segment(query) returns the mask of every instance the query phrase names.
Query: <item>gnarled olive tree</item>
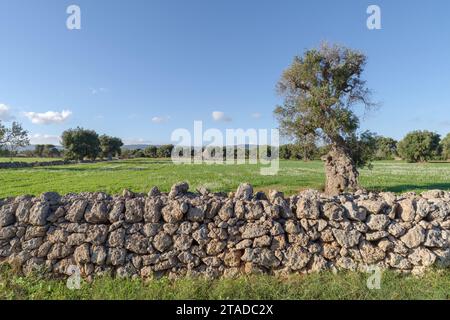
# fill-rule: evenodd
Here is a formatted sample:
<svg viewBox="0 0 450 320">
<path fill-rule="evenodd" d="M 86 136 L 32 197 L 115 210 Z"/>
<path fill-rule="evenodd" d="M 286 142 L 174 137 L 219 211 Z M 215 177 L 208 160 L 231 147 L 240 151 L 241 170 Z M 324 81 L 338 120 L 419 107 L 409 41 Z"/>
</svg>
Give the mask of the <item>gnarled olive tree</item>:
<svg viewBox="0 0 450 320">
<path fill-rule="evenodd" d="M 324 44 L 318 49 L 307 50 L 302 57 L 297 56 L 289 68 L 284 71 L 277 87 L 279 94 L 284 97 L 284 103 L 276 108 L 274 112 L 280 124 L 281 132 L 285 135 L 299 140 L 312 136 L 321 139 L 330 145 L 330 152 L 324 157 L 326 177 L 325 192 L 331 194 L 354 190 L 358 187 L 358 173 L 355 160 L 352 153 L 350 140 L 354 138 L 359 125 L 359 120 L 353 110 L 355 106 L 361 105 L 367 108 L 374 104 L 370 101 L 370 93 L 361 77 L 366 61 L 366 56 L 358 51 L 336 45 L 331 46 Z"/>
</svg>

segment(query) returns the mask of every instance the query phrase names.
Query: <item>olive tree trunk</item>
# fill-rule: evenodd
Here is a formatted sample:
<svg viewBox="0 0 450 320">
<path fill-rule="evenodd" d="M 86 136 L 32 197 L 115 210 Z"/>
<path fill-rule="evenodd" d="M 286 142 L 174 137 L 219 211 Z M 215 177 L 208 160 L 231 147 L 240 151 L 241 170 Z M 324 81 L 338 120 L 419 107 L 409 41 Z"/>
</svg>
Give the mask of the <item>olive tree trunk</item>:
<svg viewBox="0 0 450 320">
<path fill-rule="evenodd" d="M 336 195 L 346 191 L 354 191 L 358 189 L 358 178 L 359 174 L 355 164 L 350 155 L 350 152 L 345 147 L 333 146 L 329 153 L 323 158 L 325 165 L 326 182 L 325 185 L 325 193 L 332 195 Z"/>
</svg>

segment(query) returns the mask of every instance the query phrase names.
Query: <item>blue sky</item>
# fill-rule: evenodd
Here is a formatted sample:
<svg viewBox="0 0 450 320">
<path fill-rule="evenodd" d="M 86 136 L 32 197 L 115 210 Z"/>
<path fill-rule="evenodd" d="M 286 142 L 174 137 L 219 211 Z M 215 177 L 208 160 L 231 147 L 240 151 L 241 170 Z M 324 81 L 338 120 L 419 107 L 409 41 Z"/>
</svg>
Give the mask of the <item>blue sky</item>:
<svg viewBox="0 0 450 320">
<path fill-rule="evenodd" d="M 55 142 L 64 129 L 80 126 L 120 137 L 128 143 L 169 143 L 171 131 L 177 128 L 193 128 L 193 120 L 203 120 L 205 128 L 277 128 L 272 112 L 279 100 L 274 87 L 282 72 L 291 62 L 294 56 L 325 41 L 340 43 L 360 50 L 368 55 L 368 64 L 364 76 L 374 93 L 374 98 L 382 103 L 381 107 L 362 118 L 362 128 L 399 139 L 412 129 L 428 129 L 443 134 L 450 132 L 450 6 L 449 0 L 419 1 L 374 1 L 226 0 L 132 0 L 128 1 L 82 0 L 0 0 L 0 118 L 4 121 L 18 120 L 31 132 L 32 142 Z M 381 7 L 382 30 L 368 30 L 366 26 L 366 9 L 371 3 Z M 81 7 L 81 30 L 67 30 L 66 25 L 66 7 L 75 3 Z M 214 111 L 224 112 L 213 119 Z"/>
</svg>

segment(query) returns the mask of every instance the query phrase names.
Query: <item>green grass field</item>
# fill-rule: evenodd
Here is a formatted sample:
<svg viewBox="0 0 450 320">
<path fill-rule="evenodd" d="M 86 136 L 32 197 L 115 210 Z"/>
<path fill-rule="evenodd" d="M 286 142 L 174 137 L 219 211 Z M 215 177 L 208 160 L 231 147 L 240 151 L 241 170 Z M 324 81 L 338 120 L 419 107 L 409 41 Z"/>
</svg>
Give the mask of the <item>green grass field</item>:
<svg viewBox="0 0 450 320">
<path fill-rule="evenodd" d="M 92 283 L 83 282 L 80 290 L 69 290 L 63 280 L 49 279 L 36 276 L 24 277 L 14 273 L 5 266 L 0 266 L 0 299 L 450 299 L 450 270 L 430 271 L 422 278 L 401 275 L 394 272 L 384 272 L 380 290 L 370 290 L 366 288 L 367 274 L 353 272 L 342 272 L 335 274 L 328 272 L 317 274 L 292 276 L 283 280 L 268 276 L 243 277 L 235 280 L 217 280 L 185 279 L 174 281 L 166 279 L 147 281 L 123 279 L 99 278 Z M 262 176 L 259 171 L 260 167 L 253 165 L 174 165 L 169 160 L 155 159 L 135 159 L 99 163 L 17 169 L 0 169 L 0 198 L 26 194 L 39 194 L 46 191 L 56 191 L 62 194 L 86 191 L 103 191 L 114 194 L 119 193 L 125 188 L 138 192 L 146 192 L 154 185 L 167 192 L 174 182 L 189 181 L 192 190 L 203 185 L 214 191 L 234 191 L 240 182 L 250 182 L 258 190 L 277 189 L 292 194 L 306 188 L 323 188 L 324 171 L 322 162 L 280 161 L 280 172 L 275 176 Z M 413 164 L 395 161 L 375 162 L 372 170 L 361 169 L 360 183 L 368 189 L 398 192 L 418 191 L 435 188 L 450 190 L 450 163 L 435 163 Z"/>
<path fill-rule="evenodd" d="M 163 191 L 168 191 L 173 183 L 184 181 L 189 181 L 192 190 L 203 185 L 214 191 L 235 191 L 240 182 L 250 182 L 256 190 L 266 191 L 270 189 L 277 189 L 289 195 L 307 188 L 323 189 L 324 177 L 323 163 L 319 161 L 304 162 L 300 161 L 281 161 L 279 173 L 274 176 L 262 176 L 259 171 L 260 165 L 213 165 L 209 164 L 185 165 L 175 165 L 170 160 L 158 159 L 133 159 L 98 163 L 16 169 L 0 169 L 0 198 L 28 194 L 36 195 L 48 191 L 54 191 L 64 194 L 72 192 L 93 191 L 103 191 L 114 194 L 120 193 L 125 187 L 136 192 L 147 192 L 152 186 L 156 185 Z M 361 169 L 360 183 L 367 189 L 398 192 L 415 191 L 419 192 L 428 189 L 438 188 L 450 191 L 450 163 L 422 163 L 414 164 L 397 161 L 380 161 L 374 163 L 373 170 Z"/>
<path fill-rule="evenodd" d="M 328 272 L 306 275 L 293 275 L 286 279 L 279 279 L 272 276 L 254 276 L 235 279 L 208 280 L 204 279 L 183 279 L 171 281 L 166 278 L 148 281 L 103 277 L 95 279 L 92 283 L 81 282 L 80 289 L 74 290 L 68 289 L 64 280 L 53 280 L 37 276 L 23 277 L 12 273 L 7 267 L 3 266 L 0 271 L 0 299 L 50 299 L 54 300 L 65 299 L 89 300 L 96 299 L 116 300 L 133 299 L 159 299 L 163 300 L 198 299 L 258 299 L 290 300 L 297 299 L 307 300 L 316 299 L 445 299 L 450 299 L 450 270 L 431 270 L 420 278 L 409 275 L 403 275 L 391 271 L 382 273 L 380 289 L 367 289 L 367 280 L 370 274 L 351 272 L 342 272 L 335 274 Z"/>
</svg>

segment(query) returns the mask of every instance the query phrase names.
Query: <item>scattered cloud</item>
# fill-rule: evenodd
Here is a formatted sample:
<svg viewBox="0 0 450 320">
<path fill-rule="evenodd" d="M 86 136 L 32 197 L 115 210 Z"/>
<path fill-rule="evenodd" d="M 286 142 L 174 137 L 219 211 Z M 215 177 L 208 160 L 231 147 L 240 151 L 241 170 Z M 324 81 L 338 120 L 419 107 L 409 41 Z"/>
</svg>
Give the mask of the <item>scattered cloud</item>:
<svg viewBox="0 0 450 320">
<path fill-rule="evenodd" d="M 256 113 L 252 113 L 251 116 L 252 118 L 257 119 L 261 118 L 262 116 L 262 114 L 258 112 L 254 112 Z"/>
<path fill-rule="evenodd" d="M 168 116 L 156 116 L 151 119 L 151 121 L 154 123 L 162 123 L 166 122 L 171 118 Z"/>
<path fill-rule="evenodd" d="M 1 104 L 0 102 L 0 120 L 3 121 L 7 122 L 13 120 L 14 118 L 14 117 L 11 112 L 11 108 L 5 104 Z"/>
<path fill-rule="evenodd" d="M 450 127 L 450 120 L 446 120 L 439 122 L 439 125 L 443 127 Z"/>
<path fill-rule="evenodd" d="M 212 113 L 212 117 L 214 121 L 229 122 L 230 122 L 233 120 L 223 112 L 221 111 L 215 111 L 213 112 Z"/>
<path fill-rule="evenodd" d="M 107 92 L 108 90 L 105 88 L 91 88 L 90 90 L 92 95 L 94 95 Z"/>
<path fill-rule="evenodd" d="M 33 134 L 30 138 L 30 143 L 33 144 L 47 144 L 60 145 L 60 136 L 55 135 L 43 134 L 37 133 L 39 134 Z"/>
<path fill-rule="evenodd" d="M 66 121 L 72 114 L 73 113 L 69 110 L 64 110 L 61 112 L 48 111 L 43 113 L 29 112 L 25 112 L 24 114 L 32 123 L 37 124 L 45 124 L 43 125 L 62 123 Z"/>
<path fill-rule="evenodd" d="M 130 139 L 124 139 L 123 141 L 125 145 L 132 145 L 147 144 L 151 144 L 151 141 L 143 138 L 132 138 Z"/>
</svg>

